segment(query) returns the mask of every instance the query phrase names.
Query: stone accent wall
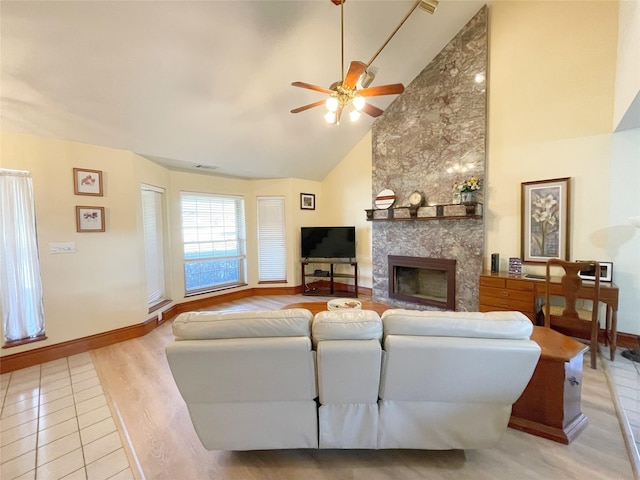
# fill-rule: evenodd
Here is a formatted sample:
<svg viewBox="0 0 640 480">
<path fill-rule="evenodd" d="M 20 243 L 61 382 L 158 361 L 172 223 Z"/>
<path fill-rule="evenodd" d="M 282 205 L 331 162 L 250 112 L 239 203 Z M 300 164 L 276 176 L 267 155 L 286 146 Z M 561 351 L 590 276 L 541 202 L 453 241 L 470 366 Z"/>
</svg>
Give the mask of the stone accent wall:
<svg viewBox="0 0 640 480">
<path fill-rule="evenodd" d="M 453 197 L 452 185 L 474 176 L 485 179 L 486 99 L 487 45 L 487 9 L 485 5 L 476 15 L 416 78 L 373 124 L 373 187 L 372 198 L 385 187 L 394 190 L 396 197 L 395 206 L 408 206 L 408 195 L 417 190 L 424 193 L 427 204 L 450 204 Z M 456 260 L 456 310 L 474 311 L 478 309 L 478 279 L 482 269 L 484 238 L 484 220 L 468 219 L 405 221 L 378 221 L 372 223 L 373 294 L 374 300 L 415 308 L 417 304 L 403 304 L 388 299 L 388 255 L 402 255 Z M 483 201 L 482 189 L 477 200 Z"/>
</svg>

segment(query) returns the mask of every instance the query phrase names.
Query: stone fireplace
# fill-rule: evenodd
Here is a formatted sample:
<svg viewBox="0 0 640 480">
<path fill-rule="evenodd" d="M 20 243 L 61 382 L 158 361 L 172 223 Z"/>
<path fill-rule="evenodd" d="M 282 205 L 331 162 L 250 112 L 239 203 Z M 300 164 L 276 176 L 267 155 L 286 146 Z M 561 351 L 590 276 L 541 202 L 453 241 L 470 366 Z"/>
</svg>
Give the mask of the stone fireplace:
<svg viewBox="0 0 640 480">
<path fill-rule="evenodd" d="M 453 203 L 453 184 L 465 181 L 472 177 L 485 178 L 487 38 L 487 9 L 485 5 L 407 87 L 374 123 L 372 129 L 372 203 L 378 193 L 388 188 L 395 193 L 395 207 L 408 206 L 408 196 L 415 190 L 423 193 L 426 205 L 444 205 Z M 484 221 L 481 217 L 453 219 L 393 219 L 372 222 L 372 267 L 374 300 L 405 308 L 438 309 L 476 311 L 478 307 L 478 279 L 483 267 Z M 389 258 L 396 256 L 446 260 L 453 263 L 454 273 L 447 273 L 446 300 L 442 300 L 444 290 L 416 295 L 437 297 L 423 302 L 402 291 L 393 294 L 395 280 L 389 278 L 390 265 Z M 442 271 L 414 276 L 415 272 L 410 265 L 403 270 L 400 266 L 400 287 L 409 290 L 421 283 L 442 283 Z M 487 185 L 482 185 L 478 201 L 483 203 Z"/>
<path fill-rule="evenodd" d="M 456 260 L 402 256 L 388 256 L 389 272 L 389 298 L 396 299 L 451 310 L 455 310 L 455 272 Z"/>
</svg>

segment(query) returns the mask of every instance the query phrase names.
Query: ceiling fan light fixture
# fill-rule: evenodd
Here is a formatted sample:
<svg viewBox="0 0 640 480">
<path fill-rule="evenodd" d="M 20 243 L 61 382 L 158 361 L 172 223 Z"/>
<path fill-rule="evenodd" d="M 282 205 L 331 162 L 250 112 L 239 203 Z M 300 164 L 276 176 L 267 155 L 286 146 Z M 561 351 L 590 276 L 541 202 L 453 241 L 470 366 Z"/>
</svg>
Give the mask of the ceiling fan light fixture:
<svg viewBox="0 0 640 480">
<path fill-rule="evenodd" d="M 328 111 L 324 116 L 325 119 L 328 124 L 335 124 L 336 122 L 336 113 L 331 111 Z"/>
<path fill-rule="evenodd" d="M 351 121 L 354 122 L 358 120 L 360 118 L 361 114 L 358 110 L 354 109 L 350 111 L 349 116 Z"/>
<path fill-rule="evenodd" d="M 356 95 L 353 101 L 353 105 L 355 109 L 359 112 L 364 108 L 366 102 L 364 98 L 364 97 Z"/>
<path fill-rule="evenodd" d="M 334 96 L 329 96 L 326 101 L 325 105 L 329 112 L 336 112 L 338 108 L 339 104 L 339 103 L 338 99 Z"/>
<path fill-rule="evenodd" d="M 421 9 L 426 11 L 431 14 L 435 14 L 434 13 L 437 8 L 439 4 L 439 0 L 422 0 L 420 4 Z"/>
</svg>

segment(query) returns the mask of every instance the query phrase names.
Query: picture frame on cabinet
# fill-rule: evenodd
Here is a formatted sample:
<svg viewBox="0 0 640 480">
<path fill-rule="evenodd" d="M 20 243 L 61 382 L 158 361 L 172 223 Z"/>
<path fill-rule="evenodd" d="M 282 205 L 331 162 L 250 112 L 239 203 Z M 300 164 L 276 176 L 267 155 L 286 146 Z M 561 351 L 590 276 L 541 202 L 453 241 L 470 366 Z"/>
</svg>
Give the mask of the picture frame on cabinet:
<svg viewBox="0 0 640 480">
<path fill-rule="evenodd" d="M 81 206 L 76 206 L 76 222 L 77 232 L 105 232 L 105 207 Z"/>
<path fill-rule="evenodd" d="M 554 258 L 565 260 L 569 258 L 570 177 L 521 183 L 521 257 L 524 263 L 546 263 L 549 259 Z"/>
<path fill-rule="evenodd" d="M 99 196 L 103 196 L 103 189 L 102 172 L 103 171 L 79 168 L 73 168 L 74 186 L 74 194 L 79 195 Z"/>
<path fill-rule="evenodd" d="M 612 282 L 612 278 L 613 262 L 598 262 L 599 264 L 600 272 L 599 276 L 601 282 Z M 579 271 L 578 276 L 585 280 L 595 280 L 595 270 L 593 266 L 588 270 L 583 270 Z M 579 262 L 583 260 L 581 260 L 575 260 Z"/>
</svg>

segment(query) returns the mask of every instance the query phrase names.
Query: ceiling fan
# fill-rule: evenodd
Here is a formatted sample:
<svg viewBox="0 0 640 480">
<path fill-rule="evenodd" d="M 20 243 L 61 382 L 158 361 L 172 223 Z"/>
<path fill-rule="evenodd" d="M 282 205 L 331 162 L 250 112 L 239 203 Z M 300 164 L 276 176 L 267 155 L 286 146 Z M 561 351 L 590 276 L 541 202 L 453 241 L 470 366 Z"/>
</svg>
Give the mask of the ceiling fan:
<svg viewBox="0 0 640 480">
<path fill-rule="evenodd" d="M 335 5 L 339 5 L 341 9 L 341 57 L 342 75 L 341 80 L 335 82 L 327 88 L 304 82 L 293 82 L 292 86 L 308 89 L 326 94 L 330 97 L 291 110 L 291 113 L 298 113 L 324 104 L 328 110 L 324 117 L 328 124 L 339 124 L 341 115 L 345 108 L 350 108 L 350 121 L 356 121 L 363 112 L 373 117 L 378 117 L 384 111 L 366 102 L 365 97 L 400 94 L 404 91 L 404 86 L 400 83 L 371 87 L 367 86 L 373 81 L 375 74 L 370 66 L 379 54 L 389 42 L 415 9 L 419 6 L 433 15 L 438 4 L 438 0 L 417 0 L 410 10 L 384 43 L 367 63 L 359 61 L 352 61 L 346 74 L 344 74 L 344 4 L 345 0 L 331 0 Z M 359 81 L 362 88 L 358 88 Z"/>
</svg>

